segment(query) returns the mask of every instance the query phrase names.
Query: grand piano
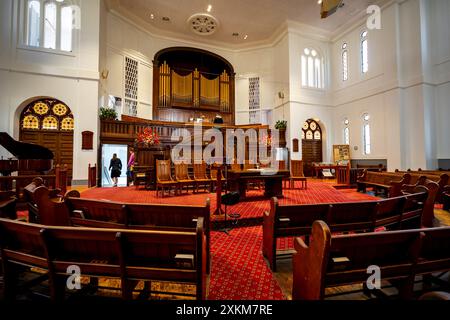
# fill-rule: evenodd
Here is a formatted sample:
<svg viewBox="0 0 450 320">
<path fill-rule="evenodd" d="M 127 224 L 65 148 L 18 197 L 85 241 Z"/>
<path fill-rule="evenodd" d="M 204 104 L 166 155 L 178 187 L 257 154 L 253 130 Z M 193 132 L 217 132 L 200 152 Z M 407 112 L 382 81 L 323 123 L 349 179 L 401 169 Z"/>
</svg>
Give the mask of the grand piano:
<svg viewBox="0 0 450 320">
<path fill-rule="evenodd" d="M 15 158 L 7 159 L 0 159 L 0 191 L 7 191 L 16 190 L 18 198 L 21 197 L 22 189 L 34 180 L 37 176 L 42 177 L 46 184 L 55 186 L 56 180 L 56 175 L 48 175 L 53 168 L 53 164 L 54 156 L 53 152 L 46 148 L 38 145 L 16 141 L 8 134 L 4 132 L 0 132 L 0 145 L 4 147 L 8 152 L 12 154 Z M 10 176 L 17 171 L 18 175 Z"/>
<path fill-rule="evenodd" d="M 0 160 L 0 173 L 3 176 L 9 176 L 14 172 L 36 172 L 42 174 L 46 174 L 53 169 L 53 162 L 54 156 L 53 152 L 46 148 L 35 144 L 25 143 L 14 140 L 10 135 L 4 132 L 0 132 L 0 145 L 2 146 L 16 158 L 13 159 Z"/>
</svg>

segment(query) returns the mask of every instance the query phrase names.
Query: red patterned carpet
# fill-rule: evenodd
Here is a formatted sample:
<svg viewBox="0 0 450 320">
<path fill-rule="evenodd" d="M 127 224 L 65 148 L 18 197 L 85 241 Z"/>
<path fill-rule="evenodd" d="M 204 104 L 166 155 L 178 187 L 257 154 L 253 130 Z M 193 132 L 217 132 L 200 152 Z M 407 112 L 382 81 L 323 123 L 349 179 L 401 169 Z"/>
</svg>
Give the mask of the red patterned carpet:
<svg viewBox="0 0 450 320">
<path fill-rule="evenodd" d="M 233 229 L 229 235 L 219 232 L 212 232 L 212 267 L 210 281 L 209 299 L 214 300 L 278 300 L 285 299 L 281 289 L 264 260 L 262 254 L 262 226 L 250 226 Z M 82 197 L 86 198 L 125 202 L 143 203 L 181 204 L 188 205 L 201 204 L 205 202 L 207 198 L 211 198 L 211 211 L 215 210 L 215 194 L 200 194 L 175 197 L 157 198 L 155 192 L 139 190 L 131 187 L 117 189 L 97 188 L 88 190 L 82 193 Z M 284 190 L 285 198 L 281 200 L 281 204 L 305 204 L 331 202 L 346 202 L 370 200 L 376 199 L 368 195 L 358 193 L 353 190 L 336 190 L 330 184 L 313 181 L 309 181 L 307 190 Z M 243 218 L 261 218 L 265 210 L 269 210 L 270 200 L 261 200 L 257 197 L 262 195 L 262 191 L 255 190 L 249 192 L 250 201 L 243 202 L 233 207 L 230 211 L 240 213 Z M 280 239 L 278 245 L 279 249 L 286 249 L 292 246 L 292 239 Z"/>
<path fill-rule="evenodd" d="M 82 193 L 83 198 L 98 199 L 121 202 L 138 203 L 151 203 L 164 204 L 187 205 L 195 205 L 204 204 L 208 197 L 211 201 L 211 212 L 214 212 L 216 205 L 215 206 L 216 195 L 208 193 L 191 194 L 187 195 L 167 197 L 163 198 L 157 197 L 155 191 L 136 190 L 135 186 L 126 188 L 96 188 L 88 190 Z M 280 200 L 280 204 L 309 204 L 314 203 L 345 202 L 371 200 L 375 198 L 368 195 L 355 192 L 354 190 L 337 190 L 329 184 L 313 181 L 308 182 L 308 190 L 292 189 L 283 190 L 285 198 Z M 266 199 L 262 199 L 263 194 L 263 190 L 253 190 L 248 192 L 248 201 L 242 202 L 228 209 L 231 211 L 241 214 L 241 218 L 255 218 L 262 217 L 264 212 L 270 209 L 270 201 Z"/>
</svg>

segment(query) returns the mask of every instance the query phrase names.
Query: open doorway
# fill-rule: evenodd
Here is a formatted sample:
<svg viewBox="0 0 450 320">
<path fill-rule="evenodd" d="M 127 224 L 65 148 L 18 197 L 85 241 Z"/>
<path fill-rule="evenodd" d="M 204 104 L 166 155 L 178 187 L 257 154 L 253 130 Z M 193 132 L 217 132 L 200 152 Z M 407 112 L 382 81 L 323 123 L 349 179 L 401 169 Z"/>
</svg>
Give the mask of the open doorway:
<svg viewBox="0 0 450 320">
<path fill-rule="evenodd" d="M 117 154 L 117 157 L 121 160 L 122 164 L 122 168 L 121 175 L 118 180 L 118 187 L 127 187 L 127 175 L 126 177 L 128 154 L 128 145 L 104 144 L 102 147 L 102 187 L 113 187 L 113 182 L 111 178 L 111 173 L 109 169 L 110 163 L 111 158 L 112 160 L 113 154 Z"/>
</svg>

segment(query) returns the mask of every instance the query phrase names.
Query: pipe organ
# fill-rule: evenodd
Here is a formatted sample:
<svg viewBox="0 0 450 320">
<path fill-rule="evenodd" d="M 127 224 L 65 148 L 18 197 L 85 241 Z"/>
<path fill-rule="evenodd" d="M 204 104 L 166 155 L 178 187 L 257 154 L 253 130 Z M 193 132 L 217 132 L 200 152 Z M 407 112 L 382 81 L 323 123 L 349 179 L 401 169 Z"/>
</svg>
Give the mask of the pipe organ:
<svg viewBox="0 0 450 320">
<path fill-rule="evenodd" d="M 212 123 L 217 115 L 221 116 L 225 124 L 234 124 L 234 74 L 230 67 L 223 63 L 212 62 L 213 66 L 209 67 L 204 61 L 212 61 L 210 56 L 209 59 L 201 59 L 202 63 L 197 66 L 193 63 L 183 63 L 183 61 L 175 61 L 168 56 L 168 60 L 157 60 L 155 57 L 154 92 L 154 120 L 177 122 L 191 122 L 200 119 L 204 122 Z M 196 50 L 196 54 L 200 54 Z"/>
</svg>

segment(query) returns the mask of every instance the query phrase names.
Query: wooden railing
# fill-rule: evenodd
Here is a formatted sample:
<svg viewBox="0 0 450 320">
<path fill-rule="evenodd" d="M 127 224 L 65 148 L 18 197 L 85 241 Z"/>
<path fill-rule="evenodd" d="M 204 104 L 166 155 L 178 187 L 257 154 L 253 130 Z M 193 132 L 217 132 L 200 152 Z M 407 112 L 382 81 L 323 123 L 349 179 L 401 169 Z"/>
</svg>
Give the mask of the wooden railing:
<svg viewBox="0 0 450 320">
<path fill-rule="evenodd" d="M 126 140 L 130 142 L 134 141 L 138 133 L 143 131 L 146 128 L 150 128 L 158 134 L 162 143 L 172 143 L 171 138 L 173 134 L 177 134 L 180 129 L 187 129 L 192 134 L 194 134 L 194 123 L 152 121 L 135 118 L 138 120 L 128 121 L 101 121 L 100 134 L 102 141 L 108 140 L 109 141 L 124 141 Z M 259 125 L 253 125 L 233 126 L 208 123 L 202 123 L 202 132 L 212 128 L 220 129 L 223 132 L 228 129 L 256 129 L 254 130 L 263 129 L 269 129 L 269 126 Z M 129 119 L 129 116 L 124 118 Z"/>
</svg>

